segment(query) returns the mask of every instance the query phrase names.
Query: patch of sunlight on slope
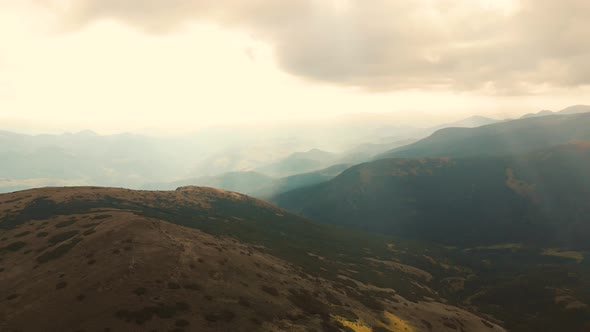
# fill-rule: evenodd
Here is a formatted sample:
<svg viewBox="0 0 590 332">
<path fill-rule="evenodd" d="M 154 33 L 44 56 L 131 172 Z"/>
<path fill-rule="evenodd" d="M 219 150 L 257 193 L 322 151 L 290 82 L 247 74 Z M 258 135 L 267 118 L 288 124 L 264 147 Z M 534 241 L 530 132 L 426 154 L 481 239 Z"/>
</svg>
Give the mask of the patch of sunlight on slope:
<svg viewBox="0 0 590 332">
<path fill-rule="evenodd" d="M 572 259 L 576 261 L 577 263 L 581 263 L 584 259 L 584 255 L 582 252 L 574 251 L 564 250 L 557 248 L 548 248 L 550 249 L 545 249 L 542 253 L 542 255 L 549 256 L 559 257 L 563 258 Z"/>
<path fill-rule="evenodd" d="M 469 251 L 473 249 L 480 250 L 498 250 L 509 249 L 516 250 L 523 249 L 524 245 L 521 243 L 505 243 L 501 244 L 498 244 L 486 246 L 478 246 L 474 248 L 469 248 L 464 251 Z"/>
<path fill-rule="evenodd" d="M 380 326 L 392 332 L 416 332 L 417 330 L 411 325 L 394 314 L 384 310 L 384 315 L 385 319 L 388 323 L 379 322 Z M 338 316 L 334 316 L 334 319 L 338 321 L 345 326 L 351 329 L 355 332 L 372 332 L 373 329 L 360 320 L 350 321 L 342 317 Z"/>
<path fill-rule="evenodd" d="M 411 325 L 394 314 L 384 310 L 384 314 L 385 318 L 389 321 L 389 324 L 385 324 L 381 323 L 383 327 L 393 332 L 416 332 L 416 329 Z"/>
<path fill-rule="evenodd" d="M 336 320 L 345 326 L 351 329 L 355 332 L 370 332 L 374 331 L 368 326 L 364 324 L 364 322 L 358 320 L 356 321 L 349 321 L 342 317 L 338 316 L 334 316 L 335 321 Z"/>
</svg>

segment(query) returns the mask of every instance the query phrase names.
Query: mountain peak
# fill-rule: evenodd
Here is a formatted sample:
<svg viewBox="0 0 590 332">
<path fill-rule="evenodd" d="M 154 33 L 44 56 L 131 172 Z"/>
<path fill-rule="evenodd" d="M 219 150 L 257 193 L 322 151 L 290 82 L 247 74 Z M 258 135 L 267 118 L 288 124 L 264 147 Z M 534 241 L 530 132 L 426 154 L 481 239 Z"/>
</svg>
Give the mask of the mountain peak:
<svg viewBox="0 0 590 332">
<path fill-rule="evenodd" d="M 76 133 L 75 134 L 75 135 L 84 136 L 99 136 L 99 134 L 94 131 L 90 130 L 86 129 L 88 130 L 83 130 Z"/>
<path fill-rule="evenodd" d="M 590 112 L 590 105 L 586 105 L 581 104 L 577 105 L 574 105 L 566 108 L 558 112 L 561 114 L 574 114 Z"/>
</svg>

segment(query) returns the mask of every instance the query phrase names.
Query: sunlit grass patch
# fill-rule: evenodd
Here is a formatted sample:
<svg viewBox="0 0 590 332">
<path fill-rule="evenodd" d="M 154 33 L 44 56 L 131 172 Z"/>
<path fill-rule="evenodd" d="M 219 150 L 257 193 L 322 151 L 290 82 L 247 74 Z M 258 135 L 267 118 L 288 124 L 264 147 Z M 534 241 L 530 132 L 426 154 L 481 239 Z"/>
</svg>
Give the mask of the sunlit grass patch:
<svg viewBox="0 0 590 332">
<path fill-rule="evenodd" d="M 521 243 L 500 243 L 502 244 L 498 244 L 486 246 L 480 246 L 467 250 L 473 250 L 471 249 L 480 250 L 504 250 L 508 249 L 515 250 L 523 249 L 524 245 Z"/>
<path fill-rule="evenodd" d="M 355 332 L 372 332 L 372 328 L 365 324 L 363 321 L 359 320 L 354 321 L 350 321 L 343 317 L 337 316 L 332 317 L 337 321 L 339 322 L 346 327 L 350 328 L 351 329 Z"/>
<path fill-rule="evenodd" d="M 523 246 L 522 243 L 499 243 L 501 244 L 496 244 L 489 246 L 476 247 L 478 248 L 476 249 L 487 249 L 491 250 L 502 249 L 522 249 Z"/>
<path fill-rule="evenodd" d="M 417 331 L 414 326 L 403 320 L 391 312 L 385 311 L 384 314 L 385 318 L 389 321 L 389 324 L 380 323 L 383 327 L 393 332 L 415 332 Z"/>
<path fill-rule="evenodd" d="M 380 330 L 384 329 L 393 332 L 417 332 L 416 328 L 409 323 L 404 320 L 400 318 L 396 315 L 388 311 L 384 311 L 384 320 L 378 323 Z M 365 322 L 361 320 L 350 321 L 343 317 L 339 316 L 334 316 L 332 317 L 343 325 L 351 329 L 356 332 L 371 332 L 375 330 L 374 328 L 370 326 Z"/>
<path fill-rule="evenodd" d="M 572 259 L 576 261 L 577 263 L 581 263 L 584 259 L 584 255 L 582 252 L 566 250 L 561 249 L 557 248 L 548 248 L 543 251 L 541 255 L 558 257 Z"/>
</svg>

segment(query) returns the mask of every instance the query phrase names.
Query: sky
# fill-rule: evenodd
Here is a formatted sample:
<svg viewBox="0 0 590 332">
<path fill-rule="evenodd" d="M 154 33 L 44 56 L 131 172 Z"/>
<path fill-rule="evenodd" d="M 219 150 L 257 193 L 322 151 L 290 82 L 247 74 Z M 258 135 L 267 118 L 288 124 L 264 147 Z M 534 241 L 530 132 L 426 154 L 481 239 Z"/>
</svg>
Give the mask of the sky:
<svg viewBox="0 0 590 332">
<path fill-rule="evenodd" d="M 219 124 L 269 125 L 294 121 L 322 121 L 347 114 L 368 113 L 388 113 L 405 123 L 425 125 L 463 118 L 474 114 L 504 118 L 545 109 L 558 110 L 574 104 L 590 104 L 590 1 L 583 0 L 149 0 L 0 0 L 0 129 L 45 132 L 90 129 L 105 133 L 125 131 L 176 133 Z"/>
</svg>

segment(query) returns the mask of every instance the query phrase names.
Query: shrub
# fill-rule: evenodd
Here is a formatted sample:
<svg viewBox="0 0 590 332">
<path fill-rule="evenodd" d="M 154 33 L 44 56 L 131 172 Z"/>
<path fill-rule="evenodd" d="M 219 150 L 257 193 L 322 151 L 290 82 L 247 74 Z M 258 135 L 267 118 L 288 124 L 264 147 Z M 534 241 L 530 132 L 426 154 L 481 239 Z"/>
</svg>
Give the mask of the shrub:
<svg viewBox="0 0 590 332">
<path fill-rule="evenodd" d="M 277 289 L 276 288 L 264 285 L 261 288 L 263 291 L 271 295 L 276 297 L 279 296 L 279 293 Z"/>
<path fill-rule="evenodd" d="M 361 303 L 366 307 L 375 310 L 380 311 L 384 310 L 384 305 L 373 297 L 371 294 L 361 294 L 354 291 L 347 290 L 346 292 L 347 296 L 356 300 Z"/>
<path fill-rule="evenodd" d="M 189 283 L 191 284 L 185 284 L 183 287 L 190 290 L 197 291 L 201 290 L 202 288 L 199 284 L 193 283 Z"/>
<path fill-rule="evenodd" d="M 13 252 L 17 251 L 21 249 L 28 244 L 26 243 L 21 241 L 17 241 L 17 242 L 12 243 L 4 247 L 0 248 L 0 253 L 7 251 Z"/>
<path fill-rule="evenodd" d="M 15 235 L 14 237 L 16 238 L 25 236 L 31 233 L 30 231 L 26 231 Z"/>
<path fill-rule="evenodd" d="M 75 218 L 74 220 L 68 220 L 60 222 L 55 225 L 55 228 L 61 228 L 69 226 L 75 223 L 76 222 Z"/>
<path fill-rule="evenodd" d="M 458 329 L 456 325 L 452 323 L 448 322 L 443 322 L 443 325 L 449 328 L 456 330 Z"/>
<path fill-rule="evenodd" d="M 89 229 L 83 232 L 82 234 L 85 236 L 91 235 L 92 234 L 96 232 L 95 229 L 91 228 L 93 229 Z"/>
<path fill-rule="evenodd" d="M 238 301 L 238 305 L 239 304 L 245 307 L 250 307 L 251 305 L 250 301 L 246 298 L 244 297 L 240 297 Z"/>
<path fill-rule="evenodd" d="M 137 288 L 132 292 L 139 296 L 143 295 L 147 292 L 146 288 L 142 287 L 139 287 Z"/>
<path fill-rule="evenodd" d="M 334 332 L 349 331 L 344 325 L 339 322 L 335 321 L 324 320 L 321 324 L 322 330 L 324 332 Z"/>
<path fill-rule="evenodd" d="M 56 259 L 62 256 L 71 250 L 77 243 L 81 241 L 80 239 L 74 239 L 69 242 L 65 244 L 63 244 L 57 247 L 53 250 L 47 251 L 35 259 L 40 263 L 44 263 L 51 260 Z"/>
<path fill-rule="evenodd" d="M 288 298 L 293 304 L 309 314 L 316 314 L 325 317 L 329 317 L 329 307 L 311 294 L 307 290 L 303 289 L 296 290 L 291 288 Z"/>
<path fill-rule="evenodd" d="M 372 327 L 372 331 L 375 332 L 390 332 L 390 330 L 380 326 L 375 326 L 377 327 Z"/>
<path fill-rule="evenodd" d="M 179 289 L 180 287 L 180 285 L 178 283 L 174 282 L 168 282 L 167 287 L 170 289 Z"/>
<path fill-rule="evenodd" d="M 91 219 L 93 220 L 97 220 L 106 219 L 112 217 L 112 215 L 106 214 L 100 214 L 102 215 L 97 215 L 92 217 Z"/>
<path fill-rule="evenodd" d="M 115 313 L 115 316 L 119 319 L 124 320 L 128 322 L 134 322 L 139 325 L 141 325 L 152 318 L 154 315 L 162 319 L 169 319 L 180 313 L 188 311 L 190 309 L 189 305 L 183 302 L 178 302 L 177 304 L 171 305 L 160 304 L 156 306 L 148 306 L 141 309 L 135 311 L 125 310 L 120 310 Z"/>
<path fill-rule="evenodd" d="M 67 231 L 69 232 L 60 233 L 53 236 L 48 239 L 48 242 L 52 245 L 54 245 L 60 242 L 62 242 L 75 236 L 80 232 L 76 231 Z"/>
<path fill-rule="evenodd" d="M 205 314 L 205 318 L 207 321 L 214 322 L 231 322 L 235 317 L 235 313 L 231 312 L 233 311 L 226 310 L 210 313 Z"/>
</svg>

